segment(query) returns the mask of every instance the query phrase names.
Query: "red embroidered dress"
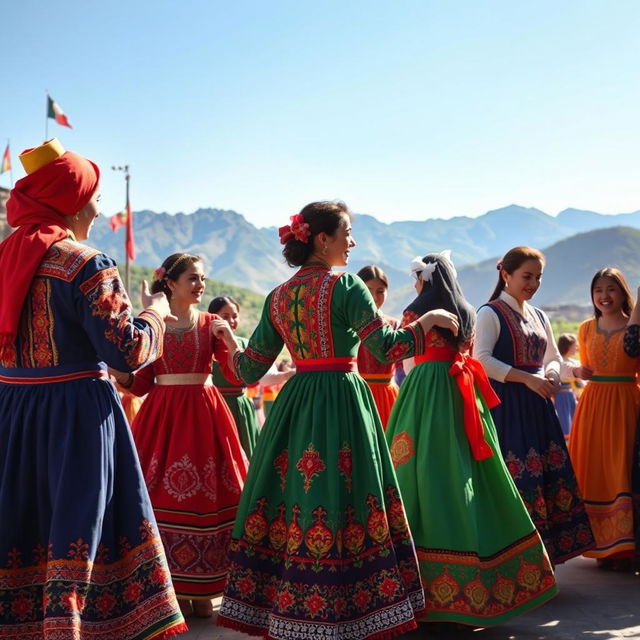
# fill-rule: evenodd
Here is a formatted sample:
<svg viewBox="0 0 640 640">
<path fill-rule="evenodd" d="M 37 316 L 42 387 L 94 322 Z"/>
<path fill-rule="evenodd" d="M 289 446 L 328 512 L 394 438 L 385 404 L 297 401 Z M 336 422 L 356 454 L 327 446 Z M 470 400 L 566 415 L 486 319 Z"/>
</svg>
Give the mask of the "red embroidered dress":
<svg viewBox="0 0 640 640">
<path fill-rule="evenodd" d="M 358 353 L 358 371 L 370 388 L 384 429 L 386 429 L 389 417 L 395 401 L 398 395 L 398 388 L 393 379 L 396 363 L 381 362 L 369 351 L 365 345 L 361 343 Z M 398 326 L 397 320 L 382 314 L 383 321 L 395 330 Z"/>
<path fill-rule="evenodd" d="M 0 638 L 27 640 L 103 640 L 162 637 L 185 629 L 171 583 L 162 546 L 126 418 L 115 389 L 106 377 L 106 363 L 126 372 L 153 361 L 161 353 L 164 324 L 154 312 L 144 312 L 135 320 L 114 261 L 90 247 L 65 239 L 51 246 L 36 272 L 22 310 L 17 339 L 0 368 Z"/>
<path fill-rule="evenodd" d="M 499 624 L 539 606 L 556 594 L 557 589 L 550 563 L 542 541 L 528 514 L 502 458 L 489 406 L 494 406 L 495 396 L 480 363 L 458 353 L 435 329 L 426 334 L 424 352 L 416 358 L 416 365 L 403 381 L 386 433 L 417 551 L 427 603 L 425 621 L 445 621 L 485 627 Z M 467 373 L 468 395 L 479 421 L 478 430 L 471 427 L 460 381 Z M 415 314 L 406 311 L 403 323 L 415 320 Z"/>
<path fill-rule="evenodd" d="M 214 355 L 227 375 L 235 379 L 227 365 L 228 352 L 223 343 L 212 336 L 210 327 L 215 315 L 200 313 L 195 325 L 187 329 L 168 328 L 165 335 L 163 357 L 136 373 L 131 392 L 137 395 L 149 394 L 133 422 L 132 429 L 151 500 L 165 548 L 175 589 L 178 596 L 188 598 L 211 598 L 222 592 L 229 562 L 227 552 L 237 508 L 246 473 L 247 461 L 240 444 L 232 415 L 217 389 L 211 385 L 210 372 Z"/>
<path fill-rule="evenodd" d="M 381 425 L 369 388 L 356 371 L 356 353 L 361 339 L 380 357 L 390 361 L 410 357 L 422 345 L 423 332 L 417 323 L 396 332 L 384 323 L 360 277 L 330 272 L 324 265 L 307 265 L 268 295 L 260 322 L 243 353 L 236 354 L 236 371 L 248 384 L 264 375 L 285 344 L 296 360 L 297 374 L 282 387 L 257 442 L 233 533 L 232 564 L 217 622 L 250 634 L 279 639 L 329 638 L 336 639 L 386 638 L 416 628 L 415 618 L 425 607 L 415 552 Z"/>
</svg>

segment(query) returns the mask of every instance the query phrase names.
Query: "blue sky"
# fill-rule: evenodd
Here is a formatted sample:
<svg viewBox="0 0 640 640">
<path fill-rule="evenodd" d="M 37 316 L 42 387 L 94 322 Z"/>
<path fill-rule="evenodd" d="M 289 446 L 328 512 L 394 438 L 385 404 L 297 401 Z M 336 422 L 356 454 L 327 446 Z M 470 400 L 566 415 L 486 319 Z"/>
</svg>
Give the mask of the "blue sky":
<svg viewBox="0 0 640 640">
<path fill-rule="evenodd" d="M 385 221 L 478 214 L 513 203 L 540 208 L 552 215 L 569 206 L 613 214 L 640 209 L 640 3 L 636 0 L 575 1 L 451 0 L 328 1 L 210 0 L 104 2 L 24 0 L 5 4 L 2 12 L 3 88 L 0 104 L 0 146 L 11 137 L 15 180 L 22 175 L 16 153 L 44 140 L 46 88 L 68 115 L 73 131 L 49 121 L 49 136 L 57 135 L 67 147 L 94 159 L 103 168 L 102 209 L 107 216 L 123 207 L 123 176 L 108 169 L 113 164 L 131 164 L 132 208 L 187 213 L 203 206 L 234 209 L 259 226 L 283 224 L 309 200 L 341 198 L 355 211 L 369 213 Z M 3 174 L 0 185 L 8 186 L 8 174 Z"/>
</svg>

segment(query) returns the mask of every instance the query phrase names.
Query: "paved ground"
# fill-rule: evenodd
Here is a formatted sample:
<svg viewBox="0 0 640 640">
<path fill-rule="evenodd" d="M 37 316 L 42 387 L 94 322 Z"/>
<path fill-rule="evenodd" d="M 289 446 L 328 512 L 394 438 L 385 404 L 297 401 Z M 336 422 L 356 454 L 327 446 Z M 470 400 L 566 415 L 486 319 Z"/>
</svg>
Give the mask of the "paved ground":
<svg viewBox="0 0 640 640">
<path fill-rule="evenodd" d="M 640 639 L 640 575 L 604 571 L 596 568 L 594 560 L 579 558 L 557 568 L 556 576 L 560 589 L 560 594 L 539 609 L 502 626 L 480 630 L 457 630 L 448 626 L 421 625 L 419 629 L 405 636 L 406 640 L 441 639 L 463 640 L 468 639 L 481 640 L 607 640 L 611 638 Z M 191 630 L 187 634 L 179 636 L 180 640 L 248 640 L 249 636 L 216 626 L 214 619 L 204 620 L 191 617 L 187 620 Z M 217 612 L 219 599 L 213 602 Z"/>
</svg>

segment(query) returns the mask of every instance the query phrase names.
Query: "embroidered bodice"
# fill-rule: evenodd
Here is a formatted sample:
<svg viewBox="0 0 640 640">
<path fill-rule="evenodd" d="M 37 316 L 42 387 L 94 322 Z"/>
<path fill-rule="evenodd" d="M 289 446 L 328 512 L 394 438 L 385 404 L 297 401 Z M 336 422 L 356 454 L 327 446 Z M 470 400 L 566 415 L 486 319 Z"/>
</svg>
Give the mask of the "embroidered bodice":
<svg viewBox="0 0 640 640">
<path fill-rule="evenodd" d="M 57 375 L 58 371 L 68 372 L 103 368 L 105 363 L 124 372 L 136 369 L 155 359 L 161 353 L 165 322 L 154 312 L 145 311 L 137 318 L 133 318 L 130 302 L 119 275 L 116 263 L 109 257 L 91 247 L 66 239 L 53 244 L 45 255 L 33 279 L 22 310 L 16 340 L 8 358 L 0 363 L 6 369 L 38 369 L 41 373 L 51 369 L 51 375 Z"/>
<path fill-rule="evenodd" d="M 332 272 L 324 265 L 315 264 L 302 267 L 293 277 L 273 290 L 266 299 L 261 319 L 244 352 L 238 352 L 234 361 L 236 372 L 248 383 L 258 380 L 267 370 L 285 344 L 296 361 L 339 358 L 356 358 L 361 340 L 377 358 L 389 363 L 413 356 L 416 346 L 421 349 L 423 334 L 418 322 L 396 331 L 385 323 L 363 281 L 356 275 Z"/>
<path fill-rule="evenodd" d="M 508 365 L 519 368 L 537 370 L 543 366 L 547 343 L 547 335 L 542 314 L 538 309 L 529 305 L 525 306 L 524 315 L 512 308 L 508 303 L 501 299 L 496 299 L 487 304 L 498 316 L 501 328 L 499 337 L 493 352 L 494 357 Z"/>
<path fill-rule="evenodd" d="M 228 360 L 228 351 L 223 341 L 214 337 L 211 331 L 211 325 L 214 319 L 219 319 L 218 315 L 200 312 L 194 326 L 182 329 L 168 327 L 165 334 L 163 356 L 153 363 L 136 373 L 130 391 L 136 395 L 145 395 L 150 389 L 156 376 L 170 374 L 210 373 L 213 359 L 217 360 L 224 375 L 229 377 L 237 383 L 229 367 Z"/>
<path fill-rule="evenodd" d="M 635 376 L 640 358 L 627 355 L 624 348 L 625 328 L 609 333 L 599 329 L 595 317 L 583 322 L 579 327 L 578 336 L 581 363 L 592 368 L 595 375 L 614 376 Z"/>
</svg>

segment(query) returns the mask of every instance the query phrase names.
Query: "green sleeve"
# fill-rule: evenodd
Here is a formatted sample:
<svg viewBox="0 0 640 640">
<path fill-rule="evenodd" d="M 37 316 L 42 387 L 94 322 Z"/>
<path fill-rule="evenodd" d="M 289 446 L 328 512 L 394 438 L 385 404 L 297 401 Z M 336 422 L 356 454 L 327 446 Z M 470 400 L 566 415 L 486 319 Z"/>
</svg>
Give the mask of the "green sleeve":
<svg viewBox="0 0 640 640">
<path fill-rule="evenodd" d="M 238 378 L 249 384 L 256 382 L 266 373 L 280 352 L 284 343 L 282 338 L 273 325 L 270 314 L 270 305 L 272 294 L 269 294 L 264 304 L 260 321 L 250 338 L 248 343 L 244 350 L 237 351 L 233 360 L 235 371 Z"/>
<path fill-rule="evenodd" d="M 377 309 L 370 293 L 364 282 L 358 276 L 351 274 L 343 274 L 337 286 L 344 297 L 341 305 L 345 322 L 353 329 L 369 351 L 380 361 L 386 363 L 399 361 L 423 352 L 424 334 L 420 324 L 416 321 L 399 330 L 395 330 L 384 322 L 381 312 Z"/>
</svg>

